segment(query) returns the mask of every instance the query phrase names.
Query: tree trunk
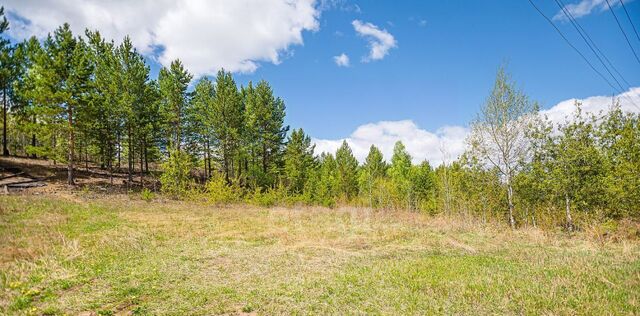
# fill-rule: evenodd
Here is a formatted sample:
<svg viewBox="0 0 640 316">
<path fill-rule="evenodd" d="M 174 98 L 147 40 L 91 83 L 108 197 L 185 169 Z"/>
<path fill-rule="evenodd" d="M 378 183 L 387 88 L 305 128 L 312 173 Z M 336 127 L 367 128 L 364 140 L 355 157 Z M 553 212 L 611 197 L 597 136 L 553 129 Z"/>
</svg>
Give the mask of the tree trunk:
<svg viewBox="0 0 640 316">
<path fill-rule="evenodd" d="M 208 177 L 207 160 L 207 151 L 208 144 L 207 146 L 208 141 L 205 141 L 204 147 L 203 158 L 204 174 L 204 178 L 205 182 Z"/>
<path fill-rule="evenodd" d="M 207 176 L 211 177 L 213 173 L 211 167 L 211 153 L 209 140 L 207 140 L 207 157 L 207 162 L 209 173 L 209 175 Z"/>
<path fill-rule="evenodd" d="M 144 140 L 144 136 L 142 140 L 141 139 L 140 158 L 139 160 L 140 164 L 140 180 L 142 187 L 143 188 L 144 188 L 144 184 L 143 180 L 144 180 L 143 176 L 144 172 L 144 160 L 143 160 L 145 148 Z"/>
<path fill-rule="evenodd" d="M 52 147 L 54 151 L 53 160 L 53 164 L 55 167 L 56 163 L 56 158 L 57 158 L 55 154 L 55 149 L 57 145 L 56 133 L 54 131 L 52 138 Z"/>
<path fill-rule="evenodd" d="M 205 146 L 205 151 L 206 159 L 204 163 L 205 163 L 205 170 L 209 170 L 205 172 L 207 179 L 209 179 L 210 178 L 212 174 L 210 160 L 210 146 L 209 139 L 207 138 Z"/>
<path fill-rule="evenodd" d="M 266 176 L 267 170 L 267 154 L 266 143 L 263 143 L 263 149 L 262 166 L 263 172 Z"/>
<path fill-rule="evenodd" d="M 537 226 L 535 215 L 535 207 L 533 207 L 532 210 L 532 224 L 535 229 Z"/>
<path fill-rule="evenodd" d="M 565 208 L 566 212 L 567 228 L 569 232 L 572 232 L 573 230 L 573 222 L 570 210 L 570 201 L 568 193 L 565 193 Z"/>
<path fill-rule="evenodd" d="M 108 156 L 107 165 L 108 163 L 109 176 L 110 184 L 113 185 L 113 163 L 112 158 L 113 152 L 113 148 L 112 144 L 109 144 L 108 151 Z"/>
<path fill-rule="evenodd" d="M 179 152 L 181 149 L 181 112 L 180 108 L 178 108 L 177 115 L 176 134 L 176 147 Z"/>
<path fill-rule="evenodd" d="M 74 185 L 74 154 L 75 138 L 73 126 L 73 109 L 71 105 L 68 105 L 68 119 L 69 137 L 68 160 L 68 185 Z"/>
<path fill-rule="evenodd" d="M 146 144 L 146 136 L 144 139 L 144 147 L 143 145 L 144 151 L 144 156 L 145 168 L 145 172 L 147 173 L 149 172 L 148 161 L 148 150 Z"/>
<path fill-rule="evenodd" d="M 228 152 L 225 145 L 223 145 L 223 155 L 224 155 L 223 159 L 224 169 L 225 179 L 227 183 L 227 184 L 231 184 L 229 173 L 229 163 Z"/>
<path fill-rule="evenodd" d="M 132 176 L 134 163 L 133 158 L 134 153 L 133 152 L 133 148 L 132 133 L 131 126 L 129 126 L 128 129 L 128 136 L 127 134 L 128 140 L 128 182 L 127 186 L 129 186 L 129 183 L 131 183 L 133 179 L 133 174 Z"/>
<path fill-rule="evenodd" d="M 31 143 L 32 147 L 35 148 L 37 143 L 36 134 L 34 133 L 32 134 Z M 36 122 L 36 118 L 34 114 L 32 122 L 35 126 Z M 37 158 L 37 156 L 35 152 L 32 154 L 32 158 L 35 159 Z"/>
<path fill-rule="evenodd" d="M 515 224 L 514 213 L 513 194 L 513 190 L 511 184 L 510 179 L 507 180 L 508 192 L 508 198 L 509 218 L 509 222 L 512 229 L 515 229 Z"/>
<path fill-rule="evenodd" d="M 120 143 L 121 145 L 120 138 L 120 132 L 118 129 L 117 134 L 117 166 L 119 170 L 121 166 L 121 148 Z"/>
<path fill-rule="evenodd" d="M 89 170 L 89 157 L 88 150 L 88 146 L 85 142 L 84 150 L 85 148 L 85 168 L 88 173 Z"/>
<path fill-rule="evenodd" d="M 7 114 L 8 108 L 7 110 L 6 90 L 6 86 L 3 90 L 3 146 L 2 155 L 5 156 L 9 156 L 9 151 L 7 147 Z"/>
<path fill-rule="evenodd" d="M 100 169 L 103 170 L 105 169 L 105 161 L 104 146 L 100 146 L 100 151 L 99 155 L 100 159 Z"/>
</svg>

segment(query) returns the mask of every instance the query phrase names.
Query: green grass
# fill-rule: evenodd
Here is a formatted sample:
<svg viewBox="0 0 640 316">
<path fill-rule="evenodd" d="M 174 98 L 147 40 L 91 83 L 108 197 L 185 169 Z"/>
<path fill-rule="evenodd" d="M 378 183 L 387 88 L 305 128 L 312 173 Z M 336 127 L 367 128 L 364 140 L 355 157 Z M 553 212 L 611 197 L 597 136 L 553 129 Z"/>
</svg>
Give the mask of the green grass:
<svg viewBox="0 0 640 316">
<path fill-rule="evenodd" d="M 463 221 L 403 212 L 375 212 L 358 209 L 331 210 L 318 208 L 295 209 L 243 207 L 218 208 L 206 205 L 171 201 L 147 202 L 125 196 L 88 198 L 80 196 L 1 196 L 0 201 L 0 314 L 144 314 L 438 314 L 640 314 L 640 243 L 631 240 L 615 243 L 593 241 L 581 234 L 570 236 L 531 229 L 512 231 L 501 225 L 478 226 Z"/>
</svg>

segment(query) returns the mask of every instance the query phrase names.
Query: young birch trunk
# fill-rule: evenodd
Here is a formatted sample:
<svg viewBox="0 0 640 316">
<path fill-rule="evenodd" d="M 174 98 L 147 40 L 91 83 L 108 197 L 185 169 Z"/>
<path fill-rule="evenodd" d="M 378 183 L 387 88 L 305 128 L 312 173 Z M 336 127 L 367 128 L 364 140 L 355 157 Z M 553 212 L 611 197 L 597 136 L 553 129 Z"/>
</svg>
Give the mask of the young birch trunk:
<svg viewBox="0 0 640 316">
<path fill-rule="evenodd" d="M 515 222 L 514 215 L 513 192 L 510 179 L 507 180 L 508 192 L 508 198 L 509 218 L 509 222 L 512 229 L 515 229 Z"/>
<path fill-rule="evenodd" d="M 565 193 L 565 209 L 566 213 L 567 227 L 568 231 L 572 232 L 573 230 L 573 222 L 570 210 L 570 201 L 568 193 Z"/>
</svg>

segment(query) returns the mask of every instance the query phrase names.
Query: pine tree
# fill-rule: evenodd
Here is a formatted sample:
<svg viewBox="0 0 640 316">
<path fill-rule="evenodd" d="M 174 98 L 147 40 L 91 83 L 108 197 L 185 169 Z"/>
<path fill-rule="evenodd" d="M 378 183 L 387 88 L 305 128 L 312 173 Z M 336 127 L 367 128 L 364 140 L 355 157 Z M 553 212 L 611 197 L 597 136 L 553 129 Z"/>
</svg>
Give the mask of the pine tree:
<svg viewBox="0 0 640 316">
<path fill-rule="evenodd" d="M 231 74 L 222 70 L 218 72 L 215 84 L 215 95 L 213 103 L 213 116 L 212 125 L 214 134 L 217 141 L 216 155 L 222 166 L 225 179 L 229 184 L 234 176 L 234 161 L 237 157 L 240 150 L 244 124 L 244 108 L 241 96 Z"/>
<path fill-rule="evenodd" d="M 304 133 L 303 129 L 297 129 L 292 132 L 287 143 L 284 155 L 284 175 L 289 192 L 296 194 L 302 193 L 305 183 L 307 183 L 309 176 L 315 167 L 314 149 L 316 145 L 312 145 L 310 137 Z"/>
<path fill-rule="evenodd" d="M 3 157 L 9 155 L 7 136 L 7 127 L 8 123 L 7 116 L 9 110 L 8 101 L 8 96 L 12 87 L 12 82 L 15 78 L 16 59 L 13 58 L 13 48 L 8 40 L 2 37 L 0 37 L 0 89 L 2 93 L 3 113 L 2 111 L 3 119 L 2 152 Z M 0 16 L 2 19 L 0 22 L 0 36 L 4 34 L 9 28 L 9 24 L 4 13 L 4 7 L 0 7 Z"/>
<path fill-rule="evenodd" d="M 425 161 L 416 166 L 412 166 L 410 174 L 412 191 L 415 196 L 416 207 L 420 209 L 431 211 L 435 211 L 435 193 L 436 187 L 435 180 L 436 182 L 434 170 L 426 159 Z"/>
<path fill-rule="evenodd" d="M 119 155 L 120 147 L 118 135 L 122 133 L 123 125 L 122 120 L 124 111 L 121 106 L 121 65 L 118 59 L 116 48 L 113 42 L 108 42 L 97 32 L 86 32 L 95 70 L 92 85 L 92 92 L 87 113 L 92 120 L 89 130 L 97 149 L 97 155 L 102 169 L 108 169 L 111 181 L 115 160 Z"/>
<path fill-rule="evenodd" d="M 393 155 L 391 160 L 391 164 L 388 171 L 394 191 L 396 200 L 404 205 L 402 206 L 411 209 L 412 208 L 413 196 L 411 178 L 411 169 L 412 167 L 410 155 L 401 141 L 397 141 L 394 146 Z"/>
<path fill-rule="evenodd" d="M 117 56 L 120 68 L 120 88 L 119 103 L 123 113 L 123 119 L 127 136 L 128 162 L 128 178 L 130 183 L 133 179 L 133 173 L 135 166 L 135 158 L 136 146 L 141 147 L 142 141 L 143 128 L 148 124 L 148 105 L 145 96 L 145 92 L 149 78 L 149 68 L 145 63 L 143 58 L 136 50 L 128 37 L 125 37 L 124 42 L 117 48 Z M 180 121 L 181 112 L 185 111 L 183 108 L 186 103 L 179 103 L 178 90 L 182 93 L 184 98 L 185 91 L 181 90 L 183 86 L 181 83 L 186 81 L 185 90 L 191 77 L 185 72 L 180 72 L 181 68 L 176 67 L 175 71 L 172 64 L 172 74 L 177 78 L 173 84 L 180 87 L 173 91 L 176 93 L 173 105 L 173 111 L 179 112 L 175 115 L 178 116 L 176 144 L 178 144 L 178 150 L 181 139 L 179 134 L 181 130 Z M 139 156 L 142 162 L 143 157 Z"/>
<path fill-rule="evenodd" d="M 336 197 L 340 194 L 340 182 L 338 174 L 338 169 L 336 160 L 331 153 L 321 153 L 319 160 L 319 166 L 317 179 L 312 178 L 309 180 L 316 180 L 318 185 L 311 187 L 315 189 L 314 198 L 319 204 L 326 206 L 334 206 Z"/>
<path fill-rule="evenodd" d="M 34 69 L 31 78 L 35 83 L 34 96 L 37 103 L 49 109 L 50 122 L 67 132 L 66 155 L 68 175 L 67 180 L 70 185 L 74 185 L 74 161 L 77 126 L 76 117 L 81 116 L 78 112 L 85 110 L 88 101 L 90 78 L 92 73 L 92 69 L 87 46 L 82 39 L 74 37 L 68 24 L 64 24 L 45 40 L 42 53 L 37 57 Z M 63 119 L 66 123 L 62 122 L 59 118 Z"/>
<path fill-rule="evenodd" d="M 24 145 L 25 153 L 30 154 L 32 158 L 36 158 L 37 154 L 37 143 L 38 123 L 37 125 L 38 109 L 37 104 L 32 100 L 32 96 L 34 89 L 34 81 L 29 79 L 28 72 L 33 66 L 36 58 L 41 52 L 40 42 L 34 37 L 22 42 L 17 44 L 13 52 L 13 62 L 15 73 L 10 91 L 11 93 L 11 112 L 19 126 L 15 126 L 21 132 L 30 135 L 31 143 Z"/>
<path fill-rule="evenodd" d="M 371 145 L 369 152 L 361 169 L 360 168 L 359 181 L 359 188 L 360 194 L 367 197 L 370 207 L 374 207 L 374 190 L 378 191 L 378 183 L 381 178 L 385 177 L 388 167 L 384 160 L 382 152 L 374 145 Z"/>
<path fill-rule="evenodd" d="M 203 158 L 203 162 L 205 173 L 205 177 L 209 178 L 212 174 L 211 165 L 211 146 L 215 143 L 213 123 L 215 113 L 213 109 L 214 105 L 215 91 L 213 83 L 207 78 L 203 78 L 196 84 L 192 100 L 192 112 L 190 118 L 195 140 L 200 145 Z"/>
<path fill-rule="evenodd" d="M 250 84 L 244 92 L 245 105 L 246 109 L 246 122 L 247 128 L 246 132 L 252 164 L 252 176 L 258 181 L 257 185 L 261 187 L 266 187 L 274 185 L 276 176 L 279 172 L 278 167 L 281 162 L 284 140 L 289 127 L 284 125 L 285 107 L 283 100 L 274 96 L 271 88 L 267 82 L 263 80 L 257 84 L 255 88 Z"/>
<path fill-rule="evenodd" d="M 335 159 L 336 163 L 336 177 L 338 184 L 338 190 L 342 197 L 346 199 L 347 201 L 354 197 L 357 193 L 358 187 L 357 188 L 358 180 L 357 178 L 358 174 L 358 161 L 354 156 L 351 149 L 346 141 L 343 141 L 341 146 L 337 150 Z"/>
<path fill-rule="evenodd" d="M 174 150 L 180 151 L 183 140 L 183 132 L 185 124 L 185 116 L 189 111 L 185 108 L 189 105 L 187 89 L 192 77 L 183 66 L 179 59 L 173 61 L 168 69 L 164 67 L 160 70 L 158 80 L 161 96 L 161 113 L 166 124 L 165 129 L 170 136 L 168 142 L 168 147 Z"/>
</svg>

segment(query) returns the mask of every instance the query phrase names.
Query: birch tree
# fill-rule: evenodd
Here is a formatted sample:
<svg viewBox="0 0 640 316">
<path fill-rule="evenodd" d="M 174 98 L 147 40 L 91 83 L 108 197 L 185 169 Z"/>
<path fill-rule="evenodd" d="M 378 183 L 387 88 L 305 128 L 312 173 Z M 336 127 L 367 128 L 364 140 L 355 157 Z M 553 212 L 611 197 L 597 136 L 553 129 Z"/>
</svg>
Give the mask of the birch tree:
<svg viewBox="0 0 640 316">
<path fill-rule="evenodd" d="M 537 110 L 537 106 L 532 103 L 525 94 L 518 89 L 502 66 L 498 71 L 494 86 L 490 94 L 482 108 L 476 120 L 472 123 L 470 135 L 468 139 L 471 149 L 470 154 L 487 167 L 497 168 L 507 188 L 508 214 L 510 227 L 515 228 L 513 192 L 513 179 L 520 166 L 520 162 L 524 161 L 527 157 L 529 145 L 525 133 L 530 120 Z"/>
</svg>

